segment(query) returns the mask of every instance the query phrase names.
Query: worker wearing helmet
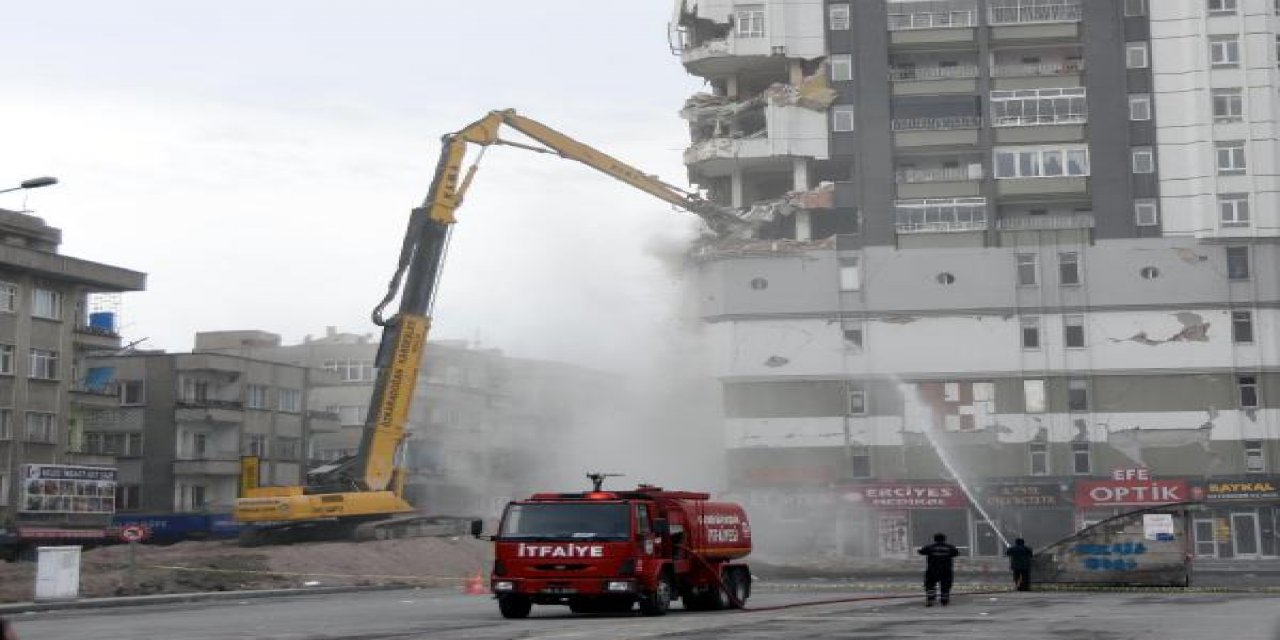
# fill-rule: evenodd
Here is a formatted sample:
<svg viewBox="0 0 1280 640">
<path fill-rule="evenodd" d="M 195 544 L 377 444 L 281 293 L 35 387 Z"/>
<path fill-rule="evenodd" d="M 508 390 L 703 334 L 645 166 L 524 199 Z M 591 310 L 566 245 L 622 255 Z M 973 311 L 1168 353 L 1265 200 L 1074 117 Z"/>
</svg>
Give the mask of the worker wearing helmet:
<svg viewBox="0 0 1280 640">
<path fill-rule="evenodd" d="M 934 543 L 918 548 L 918 554 L 926 556 L 926 569 L 924 579 L 924 583 L 926 595 L 926 606 L 932 607 L 938 598 L 938 588 L 941 593 L 940 601 L 943 606 L 949 605 L 951 588 L 953 581 L 953 559 L 960 554 L 956 547 L 946 542 L 946 534 L 938 533 L 933 536 Z"/>
</svg>

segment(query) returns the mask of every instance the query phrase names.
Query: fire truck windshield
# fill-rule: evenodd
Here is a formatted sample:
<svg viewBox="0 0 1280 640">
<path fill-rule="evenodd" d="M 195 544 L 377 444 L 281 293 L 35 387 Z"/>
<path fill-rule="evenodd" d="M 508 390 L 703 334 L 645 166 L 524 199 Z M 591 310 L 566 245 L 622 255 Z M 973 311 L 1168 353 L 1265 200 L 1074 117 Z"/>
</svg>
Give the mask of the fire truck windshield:
<svg viewBox="0 0 1280 640">
<path fill-rule="evenodd" d="M 502 539 L 604 539 L 625 540 L 630 538 L 630 509 L 626 503 L 526 503 L 509 505 L 498 536 Z"/>
</svg>

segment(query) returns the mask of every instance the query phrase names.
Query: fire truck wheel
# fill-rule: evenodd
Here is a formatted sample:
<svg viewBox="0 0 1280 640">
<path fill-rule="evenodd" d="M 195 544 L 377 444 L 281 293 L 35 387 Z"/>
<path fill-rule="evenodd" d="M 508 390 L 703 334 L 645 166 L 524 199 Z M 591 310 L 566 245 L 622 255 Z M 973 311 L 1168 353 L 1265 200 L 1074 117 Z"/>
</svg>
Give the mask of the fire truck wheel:
<svg viewBox="0 0 1280 640">
<path fill-rule="evenodd" d="M 664 616 L 668 611 L 674 590 L 669 576 L 664 572 L 660 577 L 654 590 L 643 595 L 639 600 L 640 611 L 643 616 Z"/>
<path fill-rule="evenodd" d="M 739 609 L 744 608 L 749 595 L 750 575 L 745 571 L 735 569 L 731 570 L 726 573 L 726 586 L 731 596 L 729 604 L 730 608 Z"/>
<path fill-rule="evenodd" d="M 504 618 L 515 619 L 526 618 L 530 613 L 532 606 L 531 600 L 527 597 L 514 594 L 506 594 L 498 597 L 498 603 L 501 614 Z"/>
</svg>

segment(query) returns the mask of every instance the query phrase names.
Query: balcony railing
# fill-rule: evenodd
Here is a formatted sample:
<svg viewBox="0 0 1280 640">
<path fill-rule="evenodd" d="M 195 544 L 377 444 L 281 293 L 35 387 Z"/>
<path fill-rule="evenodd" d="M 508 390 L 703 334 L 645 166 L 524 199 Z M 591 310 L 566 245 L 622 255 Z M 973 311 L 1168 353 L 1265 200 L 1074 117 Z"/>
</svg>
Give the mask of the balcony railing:
<svg viewBox="0 0 1280 640">
<path fill-rule="evenodd" d="M 988 226 L 986 199 L 977 197 L 944 198 L 909 200 L 900 200 L 895 205 L 896 230 L 900 233 L 960 232 L 986 230 Z"/>
<path fill-rule="evenodd" d="M 938 117 L 903 118 L 892 120 L 892 130 L 897 131 L 935 131 L 965 129 L 975 129 L 981 127 L 981 116 L 944 116 Z"/>
<path fill-rule="evenodd" d="M 896 226 L 897 232 L 906 234 L 913 233 L 952 233 L 957 232 L 980 231 L 987 229 L 987 224 L 985 220 L 971 220 L 965 221 L 898 222 Z"/>
<path fill-rule="evenodd" d="M 1058 22 L 1077 22 L 1081 20 L 1082 14 L 1081 4 L 1077 2 L 1066 2 L 1055 4 L 1033 4 L 1027 0 L 1018 0 L 1014 2 L 1006 2 L 1004 6 L 989 6 L 989 22 L 993 25 Z"/>
<path fill-rule="evenodd" d="M 895 81 L 962 79 L 976 78 L 980 69 L 975 65 L 968 64 L 964 65 L 919 67 L 905 67 L 891 68 L 889 72 L 890 79 Z"/>
<path fill-rule="evenodd" d="M 977 26 L 977 16 L 975 11 L 969 10 L 956 10 L 952 11 L 936 11 L 888 14 L 888 27 L 889 31 L 973 27 Z"/>
<path fill-rule="evenodd" d="M 183 461 L 238 461 L 241 457 L 238 452 L 231 450 L 207 450 L 202 452 L 184 451 L 180 451 L 175 457 L 176 460 Z"/>
<path fill-rule="evenodd" d="M 897 170 L 895 176 L 896 182 L 910 184 L 921 183 L 973 181 L 982 179 L 983 174 L 980 165 L 975 167 L 945 167 L 921 169 L 915 168 Z"/>
<path fill-rule="evenodd" d="M 1065 75 L 1079 73 L 1085 68 L 1082 60 L 1067 61 L 1032 63 L 1002 64 L 998 63 L 992 67 L 992 75 L 996 77 L 1045 76 Z"/>
<path fill-rule="evenodd" d="M 1041 114 L 1029 115 L 1025 114 L 1017 116 L 998 116 L 993 118 L 992 125 L 996 127 L 1004 127 L 1052 125 L 1086 124 L 1088 119 L 1087 114 Z"/>
<path fill-rule="evenodd" d="M 1093 214 L 1076 213 L 1074 214 L 1048 215 L 1012 218 L 1008 218 L 997 221 L 996 228 L 1003 231 L 1084 229 L 1095 227 L 1095 220 Z"/>
<path fill-rule="evenodd" d="M 243 403 L 239 401 L 235 401 L 212 399 L 202 399 L 180 398 L 177 402 L 178 406 L 184 408 L 213 408 L 239 410 L 243 408 Z"/>
</svg>

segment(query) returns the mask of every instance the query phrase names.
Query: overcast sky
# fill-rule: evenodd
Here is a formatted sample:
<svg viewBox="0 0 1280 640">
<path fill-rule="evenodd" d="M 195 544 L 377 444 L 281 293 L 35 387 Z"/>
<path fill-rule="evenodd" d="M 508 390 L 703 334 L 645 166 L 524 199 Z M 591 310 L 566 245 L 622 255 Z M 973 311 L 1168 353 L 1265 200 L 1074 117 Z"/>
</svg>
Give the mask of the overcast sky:
<svg viewBox="0 0 1280 640">
<path fill-rule="evenodd" d="M 288 344 L 333 325 L 352 332 L 374 331 L 367 318 L 394 266 L 408 211 L 424 197 L 439 151 L 439 137 L 497 108 L 513 108 L 677 184 L 686 184 L 680 153 L 689 140 L 677 109 L 702 83 L 686 74 L 666 43 L 672 1 L 571 0 L 456 2 L 439 0 L 48 0 L 6 4 L 0 69 L 0 186 L 47 174 L 62 181 L 54 187 L 0 195 L 0 208 L 30 210 L 64 232 L 63 254 L 146 272 L 148 290 L 123 296 L 122 333 L 156 349 L 189 350 L 196 330 L 262 329 L 282 334 Z M 437 304 L 434 337 L 475 340 L 513 354 L 608 367 L 626 363 L 654 335 L 675 326 L 681 281 L 667 260 L 698 227 L 694 217 L 575 163 L 519 150 L 497 148 L 488 152 L 455 233 Z"/>
</svg>

